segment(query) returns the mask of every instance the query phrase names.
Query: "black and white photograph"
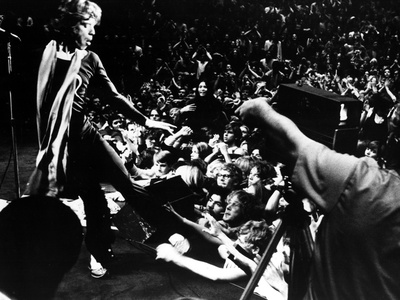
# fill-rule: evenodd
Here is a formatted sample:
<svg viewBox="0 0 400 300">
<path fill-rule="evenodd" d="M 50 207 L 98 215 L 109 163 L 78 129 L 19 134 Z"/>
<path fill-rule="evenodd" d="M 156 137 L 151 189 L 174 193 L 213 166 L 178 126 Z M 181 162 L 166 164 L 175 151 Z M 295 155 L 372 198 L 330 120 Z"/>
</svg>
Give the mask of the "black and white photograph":
<svg viewBox="0 0 400 300">
<path fill-rule="evenodd" d="M 236 300 L 399 300 L 400 295 L 400 7 L 394 0 L 3 0 L 0 4 L 0 300 Z"/>
</svg>

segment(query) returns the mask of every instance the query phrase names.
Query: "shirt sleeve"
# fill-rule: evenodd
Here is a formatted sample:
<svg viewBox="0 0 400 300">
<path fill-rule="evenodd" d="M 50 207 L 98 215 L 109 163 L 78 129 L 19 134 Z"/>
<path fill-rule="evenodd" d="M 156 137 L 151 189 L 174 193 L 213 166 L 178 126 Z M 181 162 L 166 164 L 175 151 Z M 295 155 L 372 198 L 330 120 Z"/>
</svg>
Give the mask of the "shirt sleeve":
<svg viewBox="0 0 400 300">
<path fill-rule="evenodd" d="M 330 211 L 337 203 L 349 179 L 354 171 L 359 159 L 351 155 L 338 153 L 317 142 L 312 141 L 300 150 L 299 157 L 296 163 L 292 177 L 292 182 L 296 190 L 301 192 L 304 196 L 316 203 L 318 207 L 322 209 L 325 213 Z"/>
<path fill-rule="evenodd" d="M 98 55 L 93 53 L 94 60 L 96 61 L 96 74 L 102 88 L 103 95 L 105 100 L 113 107 L 122 113 L 128 118 L 136 122 L 141 125 L 145 125 L 146 118 L 141 112 L 137 110 L 134 106 L 128 99 L 118 92 L 115 86 L 112 82 L 108 76 L 106 71 Z"/>
</svg>

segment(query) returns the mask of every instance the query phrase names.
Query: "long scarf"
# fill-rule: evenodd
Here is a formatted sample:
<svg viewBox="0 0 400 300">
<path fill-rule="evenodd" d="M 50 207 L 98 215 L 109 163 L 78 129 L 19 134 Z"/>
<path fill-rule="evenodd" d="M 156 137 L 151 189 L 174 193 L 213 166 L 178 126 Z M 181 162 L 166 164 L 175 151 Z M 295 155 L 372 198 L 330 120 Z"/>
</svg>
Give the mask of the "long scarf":
<svg viewBox="0 0 400 300">
<path fill-rule="evenodd" d="M 87 52 L 82 50 L 76 50 L 73 56 L 64 81 L 56 95 L 51 107 L 45 132 L 41 132 L 41 126 L 42 122 L 41 109 L 44 102 L 52 99 L 46 99 L 50 90 L 53 79 L 57 57 L 57 45 L 56 41 L 52 41 L 45 47 L 39 69 L 37 88 L 37 125 L 39 144 L 39 152 L 36 161 L 36 170 L 32 175 L 28 187 L 28 194 L 43 194 L 56 196 L 63 187 L 66 180 L 66 169 L 68 150 L 67 152 L 70 120 L 71 120 L 72 108 L 76 87 L 76 78 L 81 65 L 81 61 L 83 57 Z"/>
</svg>

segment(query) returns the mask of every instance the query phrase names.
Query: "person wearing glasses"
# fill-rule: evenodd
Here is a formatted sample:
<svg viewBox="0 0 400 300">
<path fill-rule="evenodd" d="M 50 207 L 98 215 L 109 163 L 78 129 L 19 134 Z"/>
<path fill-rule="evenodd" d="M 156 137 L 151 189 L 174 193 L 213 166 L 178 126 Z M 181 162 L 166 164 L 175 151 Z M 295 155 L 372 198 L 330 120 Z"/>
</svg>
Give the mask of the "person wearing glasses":
<svg viewBox="0 0 400 300">
<path fill-rule="evenodd" d="M 210 174 L 212 173 L 207 171 L 205 188 L 210 192 L 216 192 L 221 195 L 223 200 L 233 191 L 241 189 L 242 177 L 242 170 L 238 166 L 233 163 L 226 163 L 222 162 L 219 164 L 219 160 L 215 160 L 209 165 L 211 165 L 217 162 L 218 164 L 215 170 L 215 174 Z"/>
<path fill-rule="evenodd" d="M 240 168 L 234 164 L 232 163 L 224 163 L 219 170 L 216 176 L 216 185 L 227 192 L 228 193 L 235 190 L 240 189 L 240 185 L 242 181 L 242 172 Z"/>
</svg>

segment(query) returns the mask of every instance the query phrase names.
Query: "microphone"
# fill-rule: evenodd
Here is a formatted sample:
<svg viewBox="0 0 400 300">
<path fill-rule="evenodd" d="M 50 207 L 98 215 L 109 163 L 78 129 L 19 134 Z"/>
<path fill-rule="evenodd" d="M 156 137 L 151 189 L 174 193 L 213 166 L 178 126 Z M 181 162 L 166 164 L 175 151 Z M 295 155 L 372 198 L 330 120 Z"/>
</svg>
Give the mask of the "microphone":
<svg viewBox="0 0 400 300">
<path fill-rule="evenodd" d="M 20 42 L 21 42 L 20 36 L 19 38 L 17 35 L 16 35 L 12 33 L 1 28 L 0 29 L 0 33 L 3 33 L 9 35 L 11 37 L 12 37 Z"/>
</svg>

